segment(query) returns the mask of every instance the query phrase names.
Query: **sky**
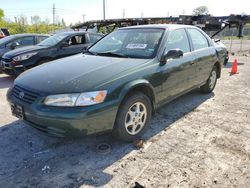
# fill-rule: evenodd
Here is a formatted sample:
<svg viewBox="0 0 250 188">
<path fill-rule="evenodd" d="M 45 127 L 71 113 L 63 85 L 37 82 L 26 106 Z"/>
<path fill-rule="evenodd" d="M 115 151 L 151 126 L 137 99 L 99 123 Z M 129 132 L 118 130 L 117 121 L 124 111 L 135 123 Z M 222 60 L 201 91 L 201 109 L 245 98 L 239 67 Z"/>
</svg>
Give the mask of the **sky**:
<svg viewBox="0 0 250 188">
<path fill-rule="evenodd" d="M 177 16 L 181 14 L 192 14 L 193 9 L 204 5 L 208 7 L 209 13 L 215 16 L 219 16 L 233 14 L 240 14 L 244 13 L 250 15 L 250 0 L 175 0 L 106 0 L 106 19 L 119 18 L 124 18 L 156 17 Z M 0 0 L 0 8 L 4 10 L 5 18 L 14 21 L 14 17 L 22 15 L 26 16 L 30 22 L 30 17 L 36 15 L 40 16 L 43 20 L 47 19 L 52 23 L 53 18 L 52 11 L 53 4 L 55 4 L 55 11 L 57 19 L 65 19 L 67 26 L 71 23 L 73 24 L 84 21 L 83 15 L 85 15 L 85 21 L 103 19 L 103 0 L 31 0 Z"/>
</svg>

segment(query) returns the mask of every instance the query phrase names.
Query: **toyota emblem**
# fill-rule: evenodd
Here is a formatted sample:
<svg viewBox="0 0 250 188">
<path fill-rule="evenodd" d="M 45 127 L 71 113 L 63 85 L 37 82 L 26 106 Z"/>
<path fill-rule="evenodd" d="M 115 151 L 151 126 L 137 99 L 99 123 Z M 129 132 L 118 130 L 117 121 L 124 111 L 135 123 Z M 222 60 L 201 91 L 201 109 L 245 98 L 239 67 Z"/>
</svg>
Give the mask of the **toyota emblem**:
<svg viewBox="0 0 250 188">
<path fill-rule="evenodd" d="M 20 100 L 21 99 L 24 98 L 25 94 L 24 92 L 20 92 L 19 95 Z"/>
</svg>

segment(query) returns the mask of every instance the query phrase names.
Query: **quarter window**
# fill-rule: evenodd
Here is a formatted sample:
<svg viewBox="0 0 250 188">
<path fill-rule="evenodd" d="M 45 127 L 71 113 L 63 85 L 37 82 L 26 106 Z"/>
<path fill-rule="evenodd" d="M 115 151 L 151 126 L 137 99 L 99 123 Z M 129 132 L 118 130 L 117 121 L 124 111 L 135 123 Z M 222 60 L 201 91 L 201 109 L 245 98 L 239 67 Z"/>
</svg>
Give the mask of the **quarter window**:
<svg viewBox="0 0 250 188">
<path fill-rule="evenodd" d="M 39 43 L 48 38 L 47 36 L 37 36 L 37 43 Z"/>
<path fill-rule="evenodd" d="M 188 31 L 190 35 L 194 49 L 195 50 L 196 50 L 208 47 L 208 45 L 209 47 L 208 42 L 206 38 L 201 32 L 196 29 L 188 29 Z"/>
<path fill-rule="evenodd" d="M 178 29 L 173 31 L 169 34 L 167 43 L 166 50 L 167 51 L 175 49 L 179 49 L 183 51 L 183 53 L 190 52 L 190 48 L 188 38 L 184 29 Z"/>
</svg>

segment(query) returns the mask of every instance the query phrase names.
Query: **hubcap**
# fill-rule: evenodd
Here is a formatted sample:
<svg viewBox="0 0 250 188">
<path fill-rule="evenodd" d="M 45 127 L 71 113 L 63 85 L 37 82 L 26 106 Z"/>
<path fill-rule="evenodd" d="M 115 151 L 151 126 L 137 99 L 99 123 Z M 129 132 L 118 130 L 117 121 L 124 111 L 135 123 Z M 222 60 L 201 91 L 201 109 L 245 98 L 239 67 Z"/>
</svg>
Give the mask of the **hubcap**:
<svg viewBox="0 0 250 188">
<path fill-rule="evenodd" d="M 135 135 L 140 132 L 145 125 L 147 117 L 147 112 L 146 107 L 143 103 L 139 102 L 136 102 L 130 107 L 126 115 L 125 120 L 125 127 L 127 132 L 131 135 Z"/>
<path fill-rule="evenodd" d="M 216 71 L 214 70 L 213 70 L 210 76 L 210 77 L 209 81 L 210 80 L 209 84 L 209 88 L 212 89 L 213 89 L 213 88 L 215 85 L 217 77 Z"/>
</svg>

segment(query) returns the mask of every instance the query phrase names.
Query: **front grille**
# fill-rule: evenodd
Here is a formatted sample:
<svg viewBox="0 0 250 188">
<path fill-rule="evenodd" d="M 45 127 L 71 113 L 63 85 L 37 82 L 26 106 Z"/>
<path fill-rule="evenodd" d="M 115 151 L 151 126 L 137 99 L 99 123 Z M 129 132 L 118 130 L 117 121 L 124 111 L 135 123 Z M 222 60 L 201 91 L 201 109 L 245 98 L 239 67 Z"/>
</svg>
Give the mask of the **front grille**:
<svg viewBox="0 0 250 188">
<path fill-rule="evenodd" d="M 34 92 L 24 88 L 17 85 L 16 84 L 12 90 L 12 95 L 16 98 L 26 103 L 31 104 L 39 97 L 39 93 Z"/>
</svg>

